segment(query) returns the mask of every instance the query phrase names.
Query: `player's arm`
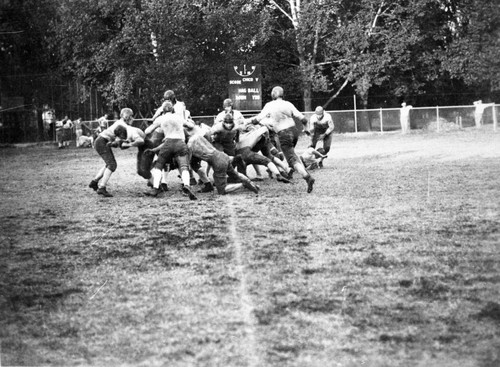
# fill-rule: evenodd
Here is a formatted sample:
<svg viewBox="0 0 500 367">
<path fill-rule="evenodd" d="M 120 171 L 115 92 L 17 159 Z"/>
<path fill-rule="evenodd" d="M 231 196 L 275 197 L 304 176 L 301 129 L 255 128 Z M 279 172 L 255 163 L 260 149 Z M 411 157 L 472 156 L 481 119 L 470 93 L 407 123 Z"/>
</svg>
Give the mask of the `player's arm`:
<svg viewBox="0 0 500 367">
<path fill-rule="evenodd" d="M 150 134 L 160 126 L 162 124 L 158 121 L 154 121 L 151 125 L 146 128 L 144 132 L 146 136 Z"/>
<path fill-rule="evenodd" d="M 113 140 L 110 140 L 107 144 L 107 146 L 112 147 L 121 147 L 121 146 L 125 140 L 126 142 L 128 136 L 127 127 L 124 123 L 119 120 L 119 121 L 115 122 L 109 129 L 113 132 L 114 136 Z"/>
<path fill-rule="evenodd" d="M 308 122 L 305 126 L 304 133 L 305 131 L 306 135 L 313 135 L 315 128 L 316 115 L 314 113 L 310 118 Z"/>
<path fill-rule="evenodd" d="M 308 123 L 308 120 L 293 104 L 289 103 L 289 105 L 291 109 L 291 114 L 293 118 L 297 121 L 300 121 L 303 125 L 305 129 Z"/>
<path fill-rule="evenodd" d="M 183 126 L 188 129 L 190 130 L 194 128 L 195 124 L 193 120 L 190 117 L 188 118 L 183 122 Z"/>
<path fill-rule="evenodd" d="M 261 120 L 257 124 L 264 126 L 268 128 L 268 130 L 272 130 L 274 125 L 274 121 L 270 118 L 265 118 Z"/>
<path fill-rule="evenodd" d="M 267 109 L 267 103 L 259 114 L 253 117 L 245 119 L 245 123 L 257 124 L 261 123 L 261 121 L 271 116 L 271 112 L 268 107 Z"/>
<path fill-rule="evenodd" d="M 215 117 L 213 126 L 215 126 L 215 125 L 223 122 L 225 114 L 224 111 L 220 113 Z"/>
<path fill-rule="evenodd" d="M 327 158 L 327 156 L 322 154 L 318 151 L 315 148 L 314 150 L 313 148 L 312 153 L 315 157 L 316 158 Z"/>
<path fill-rule="evenodd" d="M 143 152 L 145 153 L 149 153 L 158 154 L 163 147 L 165 146 L 166 142 L 162 142 L 161 144 L 154 148 L 147 149 Z"/>
<path fill-rule="evenodd" d="M 132 132 L 134 133 L 129 134 L 128 139 L 121 144 L 121 149 L 126 149 L 132 147 L 137 147 L 141 146 L 145 144 L 144 136 L 141 135 L 146 135 L 140 130 L 137 131 Z"/>
<path fill-rule="evenodd" d="M 242 113 L 238 111 L 234 111 L 234 118 L 235 124 L 240 124 L 245 125 L 245 118 Z"/>
<path fill-rule="evenodd" d="M 221 122 L 217 122 L 212 126 L 210 130 L 210 134 L 212 137 L 217 135 L 224 130 L 223 123 Z"/>
<path fill-rule="evenodd" d="M 332 118 L 330 114 L 328 114 L 329 118 L 328 119 L 328 128 L 325 133 L 325 137 L 326 136 L 330 134 L 334 131 L 334 124 Z"/>
<path fill-rule="evenodd" d="M 152 121 L 154 122 L 159 116 L 163 114 L 164 108 L 164 106 L 165 102 L 163 102 L 161 106 L 156 110 L 154 116 L 153 114 Z"/>
<path fill-rule="evenodd" d="M 237 119 L 239 120 L 235 120 L 235 124 L 234 129 L 238 131 L 238 132 L 242 132 L 246 130 L 247 126 L 247 125 L 244 120 L 245 119 Z"/>
</svg>

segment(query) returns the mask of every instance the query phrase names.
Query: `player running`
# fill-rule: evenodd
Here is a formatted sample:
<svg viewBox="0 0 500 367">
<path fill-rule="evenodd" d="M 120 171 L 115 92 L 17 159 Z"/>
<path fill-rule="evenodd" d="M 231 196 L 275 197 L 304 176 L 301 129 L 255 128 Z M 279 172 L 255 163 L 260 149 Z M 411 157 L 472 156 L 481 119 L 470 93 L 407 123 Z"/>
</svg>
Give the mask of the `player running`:
<svg viewBox="0 0 500 367">
<path fill-rule="evenodd" d="M 272 89 L 271 96 L 273 100 L 267 103 L 259 114 L 249 120 L 253 123 L 258 123 L 262 121 L 275 131 L 278 137 L 281 148 L 289 165 L 297 171 L 307 183 L 307 192 L 310 193 L 313 191 L 313 187 L 315 180 L 308 172 L 295 152 L 295 147 L 297 143 L 299 135 L 299 131 L 296 127 L 294 118 L 301 121 L 303 125 L 307 124 L 307 120 L 305 116 L 297 110 L 293 104 L 283 99 L 284 91 L 282 87 L 277 86 Z"/>
</svg>

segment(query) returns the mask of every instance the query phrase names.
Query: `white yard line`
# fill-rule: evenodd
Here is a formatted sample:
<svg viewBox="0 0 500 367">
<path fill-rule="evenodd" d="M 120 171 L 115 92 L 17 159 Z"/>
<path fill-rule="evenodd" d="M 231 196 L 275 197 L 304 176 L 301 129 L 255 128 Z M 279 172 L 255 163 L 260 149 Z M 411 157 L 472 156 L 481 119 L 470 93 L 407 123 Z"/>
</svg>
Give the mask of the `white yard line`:
<svg viewBox="0 0 500 367">
<path fill-rule="evenodd" d="M 243 262 L 242 245 L 240 237 L 237 230 L 237 216 L 234 209 L 235 201 L 231 196 L 226 196 L 228 209 L 230 218 L 229 228 L 230 232 L 231 240 L 234 250 L 234 255 L 236 270 L 241 283 L 239 288 L 242 316 L 245 327 L 245 333 L 247 338 L 247 342 L 241 345 L 243 355 L 245 355 L 248 361 L 248 366 L 254 367 L 261 366 L 260 359 L 260 355 L 256 336 L 255 327 L 257 323 L 256 319 L 253 313 L 253 309 L 254 309 L 250 295 L 248 291 L 247 279 L 245 270 L 245 266 Z"/>
</svg>

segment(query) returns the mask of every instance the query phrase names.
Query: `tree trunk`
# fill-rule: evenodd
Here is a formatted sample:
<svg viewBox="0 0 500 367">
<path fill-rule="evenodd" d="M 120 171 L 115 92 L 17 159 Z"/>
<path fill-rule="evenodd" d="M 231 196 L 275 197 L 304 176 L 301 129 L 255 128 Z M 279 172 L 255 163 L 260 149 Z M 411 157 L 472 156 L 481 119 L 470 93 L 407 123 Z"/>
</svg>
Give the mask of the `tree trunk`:
<svg viewBox="0 0 500 367">
<path fill-rule="evenodd" d="M 362 111 L 360 111 L 359 130 L 360 131 L 372 131 L 371 121 L 369 115 L 368 111 L 366 111 L 368 106 L 368 91 L 365 92 L 360 95 Z"/>
<path fill-rule="evenodd" d="M 310 85 L 306 85 L 304 89 L 303 95 L 304 107 L 304 111 L 312 111 L 312 100 L 311 96 L 312 94 L 311 89 L 312 89 Z"/>
</svg>

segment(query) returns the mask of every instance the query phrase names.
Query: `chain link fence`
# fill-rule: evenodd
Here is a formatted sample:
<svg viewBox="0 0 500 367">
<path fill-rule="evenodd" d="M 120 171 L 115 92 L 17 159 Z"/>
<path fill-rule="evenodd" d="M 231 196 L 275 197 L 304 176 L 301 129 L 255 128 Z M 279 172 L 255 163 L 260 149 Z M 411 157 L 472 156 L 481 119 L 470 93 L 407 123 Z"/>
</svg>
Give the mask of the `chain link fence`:
<svg viewBox="0 0 500 367">
<path fill-rule="evenodd" d="M 495 130 L 499 119 L 500 105 L 488 104 L 483 104 L 484 110 L 482 114 L 478 115 L 475 106 L 447 106 L 425 107 L 413 107 L 409 110 L 408 123 L 411 130 L 445 131 L 447 130 L 460 129 L 485 125 L 492 125 Z M 331 114 L 335 127 L 335 132 L 340 133 L 353 133 L 363 131 L 389 132 L 402 130 L 402 113 L 400 108 L 383 108 L 379 109 L 356 110 L 336 111 L 326 111 Z M 305 113 L 308 118 L 312 115 L 312 112 Z"/>
</svg>

